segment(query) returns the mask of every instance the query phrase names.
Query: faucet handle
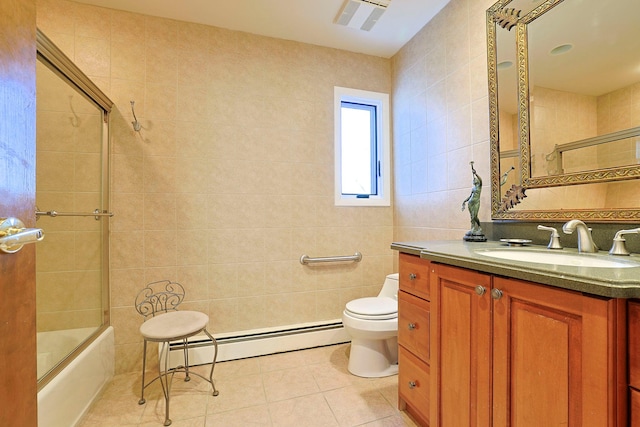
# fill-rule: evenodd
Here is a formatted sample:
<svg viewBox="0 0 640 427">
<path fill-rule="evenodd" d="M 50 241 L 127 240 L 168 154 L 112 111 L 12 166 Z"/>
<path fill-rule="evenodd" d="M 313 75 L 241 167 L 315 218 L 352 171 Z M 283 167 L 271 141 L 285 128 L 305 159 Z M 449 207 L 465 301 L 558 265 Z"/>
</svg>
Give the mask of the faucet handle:
<svg viewBox="0 0 640 427">
<path fill-rule="evenodd" d="M 609 252 L 610 255 L 630 255 L 630 252 L 626 248 L 624 234 L 636 234 L 640 233 L 640 228 L 634 228 L 636 229 L 622 230 L 618 231 L 614 236 L 613 243 L 612 247 Z"/>
<path fill-rule="evenodd" d="M 563 249 L 559 239 L 560 236 L 556 228 L 540 225 L 538 225 L 537 228 L 539 230 L 550 231 L 551 233 L 550 241 L 547 247 L 549 249 Z"/>
</svg>

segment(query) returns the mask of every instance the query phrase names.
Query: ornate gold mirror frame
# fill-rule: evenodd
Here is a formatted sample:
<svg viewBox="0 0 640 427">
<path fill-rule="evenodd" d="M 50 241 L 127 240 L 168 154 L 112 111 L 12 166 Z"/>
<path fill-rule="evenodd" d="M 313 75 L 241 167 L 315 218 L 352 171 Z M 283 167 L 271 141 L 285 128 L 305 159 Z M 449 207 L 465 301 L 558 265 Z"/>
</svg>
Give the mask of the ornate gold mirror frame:
<svg viewBox="0 0 640 427">
<path fill-rule="evenodd" d="M 632 207 L 601 208 L 585 207 L 555 207 L 551 209 L 535 209 L 527 210 L 527 196 L 533 193 L 531 189 L 547 189 L 551 187 L 570 187 L 572 191 L 591 191 L 589 186 L 599 183 L 630 180 L 640 178 L 640 165 L 634 165 L 544 176 L 532 177 L 532 159 L 530 149 L 530 100 L 529 74 L 528 25 L 545 13 L 554 13 L 550 10 L 565 0 L 546 0 L 521 17 L 519 11 L 506 7 L 515 0 L 500 0 L 487 10 L 487 35 L 490 141 L 491 181 L 491 200 L 492 220 L 516 220 L 561 221 L 577 218 L 593 221 L 640 221 L 640 208 L 637 203 Z M 508 174 L 500 170 L 500 132 L 498 96 L 497 26 L 508 29 L 515 28 L 516 34 L 518 105 L 517 124 L 519 152 L 519 183 L 506 192 L 501 189 L 501 183 Z M 590 139 L 602 141 L 620 139 L 629 135 L 634 136 L 640 134 L 639 129 L 635 128 L 627 131 Z M 566 188 L 558 188 L 567 192 Z"/>
</svg>

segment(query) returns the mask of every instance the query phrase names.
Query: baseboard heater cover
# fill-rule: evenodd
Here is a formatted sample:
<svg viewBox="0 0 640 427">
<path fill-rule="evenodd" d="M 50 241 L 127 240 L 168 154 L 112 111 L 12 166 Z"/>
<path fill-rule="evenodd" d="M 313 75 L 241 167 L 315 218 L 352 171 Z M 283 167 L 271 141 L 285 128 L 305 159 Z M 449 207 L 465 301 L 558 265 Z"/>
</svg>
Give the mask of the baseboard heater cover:
<svg viewBox="0 0 640 427">
<path fill-rule="evenodd" d="M 294 325 L 284 327 L 242 331 L 237 333 L 214 335 L 218 344 L 218 362 L 240 359 L 336 344 L 350 342 L 351 338 L 343 327 L 340 319 L 325 322 Z M 193 366 L 211 363 L 213 345 L 211 340 L 205 335 L 199 335 L 189 339 L 190 348 L 189 353 L 189 365 Z M 184 365 L 184 357 L 181 341 L 170 342 L 169 355 L 169 368 Z"/>
</svg>

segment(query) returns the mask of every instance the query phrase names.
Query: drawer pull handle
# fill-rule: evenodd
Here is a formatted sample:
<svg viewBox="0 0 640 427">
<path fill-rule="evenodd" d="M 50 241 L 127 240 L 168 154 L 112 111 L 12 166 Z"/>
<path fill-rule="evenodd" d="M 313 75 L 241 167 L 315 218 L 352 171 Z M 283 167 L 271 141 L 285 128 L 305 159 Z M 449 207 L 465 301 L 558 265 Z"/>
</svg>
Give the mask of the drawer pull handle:
<svg viewBox="0 0 640 427">
<path fill-rule="evenodd" d="M 479 285 L 475 287 L 475 293 L 480 296 L 482 296 L 484 295 L 486 291 L 485 287 Z"/>
<path fill-rule="evenodd" d="M 415 381 L 409 381 L 408 384 L 409 388 L 412 389 L 416 388 L 417 384 Z"/>
<path fill-rule="evenodd" d="M 503 294 L 503 293 L 501 290 L 493 288 L 491 292 L 491 296 L 494 300 L 498 300 L 502 298 Z"/>
<path fill-rule="evenodd" d="M 409 279 L 413 281 L 414 280 L 418 277 L 417 276 L 415 273 L 409 273 Z"/>
<path fill-rule="evenodd" d="M 409 323 L 408 325 L 408 329 L 411 330 L 415 330 L 416 328 L 416 324 L 414 323 Z"/>
</svg>

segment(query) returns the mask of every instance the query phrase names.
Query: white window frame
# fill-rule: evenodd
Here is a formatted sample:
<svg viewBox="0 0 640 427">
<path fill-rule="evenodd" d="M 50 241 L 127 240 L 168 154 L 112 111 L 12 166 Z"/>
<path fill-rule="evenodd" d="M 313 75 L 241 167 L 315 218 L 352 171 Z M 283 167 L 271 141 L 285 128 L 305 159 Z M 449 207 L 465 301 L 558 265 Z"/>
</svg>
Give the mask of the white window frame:
<svg viewBox="0 0 640 427">
<path fill-rule="evenodd" d="M 335 206 L 390 206 L 391 200 L 391 176 L 389 98 L 389 94 L 341 87 L 335 86 L 334 91 L 335 159 Z M 342 162 L 341 155 L 342 151 L 341 130 L 341 102 L 351 102 L 376 106 L 377 155 L 380 163 L 378 182 L 378 194 L 363 198 L 352 195 L 342 195 Z"/>
</svg>

